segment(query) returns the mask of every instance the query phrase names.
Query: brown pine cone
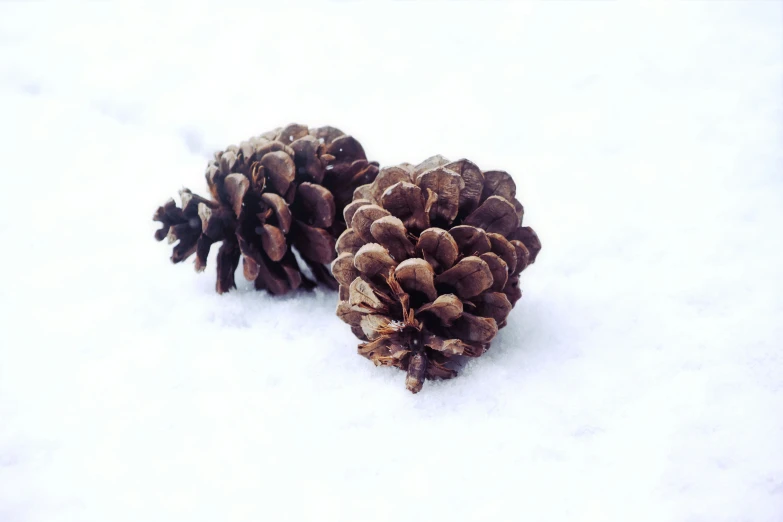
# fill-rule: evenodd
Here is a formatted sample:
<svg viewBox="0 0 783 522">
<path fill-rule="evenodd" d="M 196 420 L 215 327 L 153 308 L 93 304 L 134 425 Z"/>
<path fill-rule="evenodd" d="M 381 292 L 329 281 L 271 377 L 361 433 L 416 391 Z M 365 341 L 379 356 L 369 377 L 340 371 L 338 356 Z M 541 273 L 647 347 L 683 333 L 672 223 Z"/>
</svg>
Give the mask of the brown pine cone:
<svg viewBox="0 0 783 522">
<path fill-rule="evenodd" d="M 335 258 L 335 238 L 346 228 L 341 216 L 356 187 L 373 181 L 378 173 L 377 163 L 368 162 L 361 144 L 354 138 L 333 127 L 309 128 L 303 125 L 291 124 L 219 151 L 207 167 L 206 177 L 211 199 L 204 198 L 184 189 L 180 192 L 181 208 L 172 200 L 157 209 L 153 219 L 164 225 L 154 234 L 158 242 L 167 237 L 171 243 L 177 241 L 170 260 L 177 264 L 196 253 L 196 271 L 204 271 L 212 244 L 222 242 L 217 258 L 217 292 L 222 293 L 236 287 L 234 275 L 241 256 L 246 279 L 254 281 L 256 289 L 265 289 L 274 294 L 282 294 L 302 286 L 315 286 L 301 271 L 291 247 L 297 250 L 317 281 L 333 288 L 337 286 L 326 265 Z"/>
<path fill-rule="evenodd" d="M 406 388 L 415 394 L 421 389 L 425 378 L 450 378 L 457 374 L 454 365 L 458 356 L 477 357 L 484 353 L 521 294 L 518 285 L 520 272 L 535 261 L 542 245 L 532 228 L 521 226 L 523 207 L 515 198 L 516 186 L 509 174 L 503 171 L 483 171 L 466 159 L 453 162 L 436 155 L 417 166 L 406 164 L 382 169 L 373 183 L 357 187 L 352 204 L 346 205 L 344 218 L 351 225 L 337 240 L 338 257 L 332 264 L 333 274 L 341 286 L 337 314 L 363 342 L 358 352 L 378 365 L 395 366 L 407 372 Z"/>
</svg>

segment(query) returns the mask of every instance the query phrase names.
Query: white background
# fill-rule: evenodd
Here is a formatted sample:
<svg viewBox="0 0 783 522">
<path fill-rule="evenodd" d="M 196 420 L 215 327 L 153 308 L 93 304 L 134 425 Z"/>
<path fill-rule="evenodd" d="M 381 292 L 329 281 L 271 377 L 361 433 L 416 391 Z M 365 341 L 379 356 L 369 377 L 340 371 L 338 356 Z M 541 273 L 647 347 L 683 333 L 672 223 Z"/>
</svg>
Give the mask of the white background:
<svg viewBox="0 0 783 522">
<path fill-rule="evenodd" d="M 779 2 L 675 3 L 296 4 L 110 3 L 1 3 L 0 17 L 0 522 L 133 522 L 297 520 L 776 521 L 783 519 L 783 152 L 783 6 Z M 203 193 L 203 170 L 211 151 L 291 121 L 337 126 L 361 139 L 369 156 L 386 165 L 438 154 L 512 172 L 530 224 L 541 236 L 544 251 L 522 279 L 524 295 L 490 351 L 449 382 L 429 382 L 416 397 L 404 390 L 402 372 L 376 368 L 355 353 L 356 341 L 334 314 L 336 295 L 322 291 L 276 299 L 241 284 L 237 292 L 215 296 L 213 269 L 197 276 L 189 263 L 171 266 L 168 246 L 153 241 L 152 211 L 184 185 Z"/>
</svg>

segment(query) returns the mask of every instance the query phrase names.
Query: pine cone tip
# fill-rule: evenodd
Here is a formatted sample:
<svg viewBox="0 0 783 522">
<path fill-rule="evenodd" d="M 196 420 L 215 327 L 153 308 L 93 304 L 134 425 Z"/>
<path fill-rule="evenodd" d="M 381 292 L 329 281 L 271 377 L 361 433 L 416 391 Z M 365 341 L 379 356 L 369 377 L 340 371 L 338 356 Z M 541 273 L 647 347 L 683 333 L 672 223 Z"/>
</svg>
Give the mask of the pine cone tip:
<svg viewBox="0 0 783 522">
<path fill-rule="evenodd" d="M 204 175 L 211 198 L 203 198 L 186 189 L 180 191 L 181 207 L 171 200 L 157 210 L 152 218 L 163 226 L 154 233 L 158 242 L 166 237 L 174 244 L 171 261 L 178 264 L 196 253 L 195 271 L 204 271 L 212 244 L 222 243 L 218 253 L 216 291 L 221 294 L 235 287 L 234 273 L 243 258 L 243 275 L 254 281 L 256 289 L 264 289 L 274 294 L 281 294 L 299 288 L 310 288 L 316 284 L 308 279 L 292 251 L 297 250 L 316 281 L 331 287 L 337 286 L 326 267 L 335 257 L 335 239 L 344 230 L 343 211 L 357 185 L 372 182 L 377 174 L 377 164 L 368 162 L 361 144 L 354 138 L 333 127 L 310 128 L 299 124 L 290 124 L 216 152 Z"/>
</svg>

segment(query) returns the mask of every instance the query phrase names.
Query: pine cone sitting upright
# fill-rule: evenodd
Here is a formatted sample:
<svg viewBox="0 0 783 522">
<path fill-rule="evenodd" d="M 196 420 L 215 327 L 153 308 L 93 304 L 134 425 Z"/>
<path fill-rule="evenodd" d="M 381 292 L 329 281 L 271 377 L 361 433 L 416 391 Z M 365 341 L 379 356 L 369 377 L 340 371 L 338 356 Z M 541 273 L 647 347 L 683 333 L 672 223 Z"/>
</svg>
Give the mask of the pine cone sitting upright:
<svg viewBox="0 0 783 522">
<path fill-rule="evenodd" d="M 378 172 L 377 163 L 368 162 L 361 144 L 355 139 L 332 127 L 309 129 L 304 125 L 292 124 L 253 138 L 215 154 L 215 159 L 207 166 L 206 177 L 211 199 L 202 198 L 185 189 L 180 192 L 182 208 L 172 200 L 157 209 L 153 219 L 164 224 L 154 235 L 158 242 L 167 236 L 170 242 L 178 241 L 171 256 L 172 262 L 178 263 L 196 253 L 196 271 L 204 271 L 212 244 L 222 242 L 217 258 L 217 292 L 222 293 L 236 287 L 234 275 L 241 256 L 246 279 L 254 280 L 256 289 L 265 289 L 274 294 L 282 294 L 301 286 L 310 287 L 315 284 L 304 276 L 290 247 L 295 247 L 318 281 L 336 289 L 336 284 L 325 265 L 334 259 L 335 238 L 345 229 L 341 214 L 355 187 L 373 181 Z"/>
<path fill-rule="evenodd" d="M 377 365 L 394 366 L 407 371 L 406 386 L 413 394 L 421 390 L 425 378 L 450 378 L 457 374 L 450 360 L 456 356 L 478 357 L 484 353 L 521 294 L 518 285 L 519 273 L 535 260 L 542 245 L 530 227 L 520 227 L 524 208 L 515 198 L 516 187 L 512 178 L 504 171 L 482 171 L 468 159 L 451 162 L 437 155 L 414 167 L 408 164 L 382 169 L 373 183 L 357 187 L 352 203 L 345 208 L 345 221 L 351 225 L 337 240 L 338 257 L 332 264 L 333 274 L 341 286 L 337 314 L 363 342 L 358 351 Z"/>
</svg>

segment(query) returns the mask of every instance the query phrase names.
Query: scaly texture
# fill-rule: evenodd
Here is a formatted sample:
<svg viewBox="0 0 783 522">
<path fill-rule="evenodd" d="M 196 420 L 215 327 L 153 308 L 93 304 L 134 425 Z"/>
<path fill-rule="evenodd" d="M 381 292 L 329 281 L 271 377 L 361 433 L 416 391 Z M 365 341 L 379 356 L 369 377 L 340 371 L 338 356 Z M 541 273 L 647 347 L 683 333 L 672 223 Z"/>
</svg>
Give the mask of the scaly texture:
<svg viewBox="0 0 783 522">
<path fill-rule="evenodd" d="M 354 138 L 333 127 L 309 128 L 303 125 L 292 124 L 253 138 L 216 153 L 206 170 L 206 179 L 211 199 L 203 198 L 186 189 L 180 190 L 181 206 L 170 200 L 156 211 L 153 219 L 164 225 L 154 234 L 158 242 L 167 237 L 174 246 L 171 259 L 176 264 L 196 253 L 195 265 L 196 271 L 204 271 L 212 244 L 221 242 L 217 257 L 217 292 L 222 293 L 236 287 L 234 276 L 241 257 L 245 278 L 254 281 L 256 289 L 265 289 L 274 294 L 283 294 L 301 286 L 310 287 L 316 284 L 304 275 L 291 248 L 295 247 L 317 281 L 336 289 L 336 284 L 326 265 L 334 259 L 335 238 L 346 228 L 341 216 L 356 187 L 373 181 L 378 173 L 377 163 L 368 162 L 361 144 Z"/>
<path fill-rule="evenodd" d="M 353 202 L 345 207 L 344 219 L 351 226 L 341 234 L 336 245 L 338 256 L 332 264 L 333 275 L 341 285 L 337 314 L 363 342 L 358 352 L 378 365 L 395 366 L 407 372 L 406 388 L 414 393 L 420 391 L 426 378 L 450 378 L 456 375 L 456 362 L 459 357 L 477 357 L 485 353 L 499 328 L 504 327 L 509 313 L 520 296 L 519 273 L 535 260 L 542 246 L 533 228 L 521 226 L 524 211 L 516 196 L 516 186 L 510 175 L 503 171 L 482 171 L 473 163 L 464 159 L 452 162 L 441 156 L 435 156 L 416 166 L 406 164 L 382 169 L 373 182 L 356 188 Z"/>
</svg>

